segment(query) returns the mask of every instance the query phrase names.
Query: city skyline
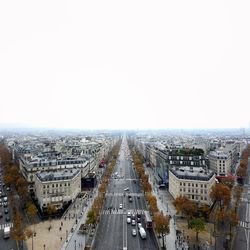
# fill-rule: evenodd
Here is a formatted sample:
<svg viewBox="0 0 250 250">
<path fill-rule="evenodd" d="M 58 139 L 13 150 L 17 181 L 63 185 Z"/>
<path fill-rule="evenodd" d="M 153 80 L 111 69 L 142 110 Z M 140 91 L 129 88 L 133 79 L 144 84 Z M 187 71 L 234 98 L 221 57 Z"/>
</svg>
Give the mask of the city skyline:
<svg viewBox="0 0 250 250">
<path fill-rule="evenodd" d="M 250 66 L 250 37 L 248 31 L 250 5 L 248 1 L 235 2 L 218 0 L 209 2 L 191 1 L 168 2 L 128 1 L 121 3 L 114 1 L 98 1 L 94 3 L 62 1 L 45 1 L 38 3 L 28 1 L 0 2 L 0 79 L 1 85 L 0 108 L 0 127 L 11 126 L 46 128 L 101 129 L 163 129 L 172 128 L 176 129 L 215 128 L 249 128 L 248 87 L 250 80 L 248 70 Z"/>
</svg>

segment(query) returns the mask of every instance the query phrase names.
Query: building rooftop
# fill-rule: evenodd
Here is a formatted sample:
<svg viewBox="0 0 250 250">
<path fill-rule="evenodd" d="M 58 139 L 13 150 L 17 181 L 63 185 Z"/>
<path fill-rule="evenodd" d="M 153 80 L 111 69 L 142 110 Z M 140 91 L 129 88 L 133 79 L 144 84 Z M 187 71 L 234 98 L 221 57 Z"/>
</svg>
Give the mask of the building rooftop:
<svg viewBox="0 0 250 250">
<path fill-rule="evenodd" d="M 80 171 L 76 169 L 71 169 L 73 170 L 64 170 L 53 172 L 41 172 L 36 174 L 37 178 L 41 181 L 43 182 L 46 181 L 66 180 L 73 179 Z"/>
<path fill-rule="evenodd" d="M 174 167 L 170 170 L 177 178 L 182 179 L 186 179 L 203 181 L 207 181 L 213 177 L 214 173 L 213 171 L 204 169 L 205 168 L 199 167 L 194 167 L 184 166 L 182 167 Z"/>
</svg>

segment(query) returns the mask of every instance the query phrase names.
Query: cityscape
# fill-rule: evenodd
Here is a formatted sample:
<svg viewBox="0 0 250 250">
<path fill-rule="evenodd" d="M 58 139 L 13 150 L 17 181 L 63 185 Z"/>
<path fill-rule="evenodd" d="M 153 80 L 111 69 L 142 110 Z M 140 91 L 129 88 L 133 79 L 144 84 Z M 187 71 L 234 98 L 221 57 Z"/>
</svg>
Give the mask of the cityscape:
<svg viewBox="0 0 250 250">
<path fill-rule="evenodd" d="M 105 0 L 86 1 L 54 0 L 35 1 L 27 0 L 0 1 L 0 250 L 225 250 L 250 250 L 250 114 L 249 110 L 250 56 L 250 0 L 233 1 L 217 0 L 204 1 L 192 0 L 165 1 L 135 0 L 131 1 Z"/>
<path fill-rule="evenodd" d="M 134 130 L 100 131 L 72 130 L 58 131 L 11 129 L 4 129 L 0 134 L 1 177 L 0 226 L 0 249 L 123 249 L 249 249 L 250 221 L 250 171 L 248 160 L 250 156 L 250 130 L 180 130 L 143 131 Z"/>
</svg>

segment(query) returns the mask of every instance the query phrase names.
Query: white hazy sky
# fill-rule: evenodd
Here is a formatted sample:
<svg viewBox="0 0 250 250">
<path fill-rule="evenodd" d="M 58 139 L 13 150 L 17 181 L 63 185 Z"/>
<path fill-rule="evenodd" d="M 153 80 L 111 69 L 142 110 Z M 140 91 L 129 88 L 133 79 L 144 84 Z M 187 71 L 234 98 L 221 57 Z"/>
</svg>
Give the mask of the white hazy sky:
<svg viewBox="0 0 250 250">
<path fill-rule="evenodd" d="M 0 124 L 18 124 L 41 127 L 84 128 L 216 128 L 247 127 L 250 120 L 250 4 L 249 0 L 244 1 L 216 0 L 205 1 L 201 0 L 159 1 L 118 0 L 84 1 L 52 1 L 54 0 L 0 1 Z"/>
</svg>

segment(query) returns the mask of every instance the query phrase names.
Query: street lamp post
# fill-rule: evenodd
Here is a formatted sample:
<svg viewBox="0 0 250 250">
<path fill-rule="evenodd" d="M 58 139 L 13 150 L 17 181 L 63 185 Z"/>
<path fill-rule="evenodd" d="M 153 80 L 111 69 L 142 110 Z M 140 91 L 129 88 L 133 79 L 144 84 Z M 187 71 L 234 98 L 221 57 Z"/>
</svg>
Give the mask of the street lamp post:
<svg viewBox="0 0 250 250">
<path fill-rule="evenodd" d="M 76 240 L 74 240 L 75 244 L 75 250 L 76 250 Z"/>
</svg>

